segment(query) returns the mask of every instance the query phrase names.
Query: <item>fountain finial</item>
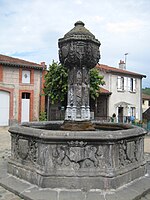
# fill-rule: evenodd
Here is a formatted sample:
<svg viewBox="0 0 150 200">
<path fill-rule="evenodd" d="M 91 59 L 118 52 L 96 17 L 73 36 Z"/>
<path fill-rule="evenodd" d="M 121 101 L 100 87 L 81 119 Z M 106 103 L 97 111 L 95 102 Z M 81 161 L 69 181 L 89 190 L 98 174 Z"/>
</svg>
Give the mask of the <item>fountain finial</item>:
<svg viewBox="0 0 150 200">
<path fill-rule="evenodd" d="M 79 25 L 84 26 L 85 25 L 82 21 L 78 21 L 73 25 L 78 26 Z"/>
</svg>

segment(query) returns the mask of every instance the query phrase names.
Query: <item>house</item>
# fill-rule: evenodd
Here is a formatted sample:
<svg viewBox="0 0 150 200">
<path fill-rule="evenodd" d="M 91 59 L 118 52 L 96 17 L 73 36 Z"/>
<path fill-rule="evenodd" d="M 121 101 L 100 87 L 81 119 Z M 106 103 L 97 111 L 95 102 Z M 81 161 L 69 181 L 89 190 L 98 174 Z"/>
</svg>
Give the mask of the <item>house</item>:
<svg viewBox="0 0 150 200">
<path fill-rule="evenodd" d="M 143 114 L 143 119 L 147 121 L 148 122 L 149 121 L 150 123 L 150 106 Z M 150 126 L 150 125 L 149 124 L 149 126 Z"/>
<path fill-rule="evenodd" d="M 143 92 L 142 97 L 142 112 L 144 113 L 150 106 L 150 95 L 144 94 Z"/>
<path fill-rule="evenodd" d="M 99 64 L 97 64 L 96 68 L 98 69 L 100 74 L 104 77 L 105 85 L 99 89 L 100 93 L 99 97 L 95 100 L 90 99 L 90 103 L 91 119 L 104 120 L 111 120 L 112 116 L 116 122 L 128 122 L 132 119 L 142 120 L 142 78 L 145 78 L 146 76 L 142 74 L 137 73 L 126 70 L 125 62 L 121 61 L 120 60 L 119 67 L 120 68 L 111 67 L 107 65 Z M 58 104 L 52 105 L 50 103 L 46 104 L 49 105 L 47 109 L 49 114 L 48 119 L 51 120 L 55 120 L 64 119 L 64 108 L 66 104 L 66 102 L 63 106 Z"/>
<path fill-rule="evenodd" d="M 100 75 L 104 76 L 105 85 L 104 85 L 102 90 L 98 99 L 97 98 L 96 107 L 95 118 L 100 119 L 106 119 L 109 117 L 116 116 L 116 121 L 119 122 L 125 122 L 129 121 L 131 116 L 134 116 L 135 119 L 141 120 L 142 118 L 142 78 L 144 78 L 147 76 L 140 74 L 136 73 L 126 70 L 126 66 L 124 62 L 125 61 L 120 61 L 119 66 L 119 68 L 117 68 L 111 67 L 107 65 L 99 64 L 95 67 L 100 71 Z"/>
<path fill-rule="evenodd" d="M 0 126 L 6 126 L 18 123 L 25 121 L 34 121 L 39 119 L 39 112 L 44 111 L 45 107 L 45 97 L 41 96 L 43 87 L 44 79 L 44 75 L 46 70 L 46 66 L 44 62 L 40 64 L 35 63 L 16 58 L 11 57 L 0 54 Z"/>
</svg>

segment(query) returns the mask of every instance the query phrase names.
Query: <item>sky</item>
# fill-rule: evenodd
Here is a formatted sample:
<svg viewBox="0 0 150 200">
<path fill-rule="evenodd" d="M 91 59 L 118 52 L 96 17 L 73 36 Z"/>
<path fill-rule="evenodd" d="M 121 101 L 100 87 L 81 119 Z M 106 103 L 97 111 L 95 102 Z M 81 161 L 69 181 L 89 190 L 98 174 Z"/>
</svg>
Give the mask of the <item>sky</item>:
<svg viewBox="0 0 150 200">
<path fill-rule="evenodd" d="M 147 77 L 143 79 L 143 88 L 150 87 L 150 6 L 150 0 L 24 0 L 0 0 L 0 54 L 6 55 L 19 58 L 38 63 L 45 61 L 48 67 L 52 62 L 52 60 L 59 61 L 58 54 L 58 39 L 63 37 L 65 33 L 69 31 L 74 27 L 74 23 L 80 20 L 84 22 L 87 29 L 90 30 L 101 43 L 100 49 L 101 57 L 99 63 L 108 65 L 114 67 L 118 67 L 119 60 L 125 60 L 125 53 L 129 53 L 126 57 L 126 62 L 127 70 L 146 75 Z"/>
</svg>

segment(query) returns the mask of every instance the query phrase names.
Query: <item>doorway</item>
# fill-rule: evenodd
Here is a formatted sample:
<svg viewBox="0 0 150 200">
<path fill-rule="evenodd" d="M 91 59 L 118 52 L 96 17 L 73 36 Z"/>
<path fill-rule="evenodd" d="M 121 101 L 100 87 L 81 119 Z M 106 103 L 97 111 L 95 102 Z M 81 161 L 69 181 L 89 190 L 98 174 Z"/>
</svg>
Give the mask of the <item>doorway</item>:
<svg viewBox="0 0 150 200">
<path fill-rule="evenodd" d="M 121 123 L 123 122 L 123 107 L 118 107 L 118 122 Z"/>
<path fill-rule="evenodd" d="M 30 120 L 30 93 L 22 93 L 22 102 L 21 117 L 21 122 L 29 122 Z"/>
<path fill-rule="evenodd" d="M 9 120 L 10 104 L 10 93 L 5 91 L 0 91 L 0 126 L 8 126 L 9 124 Z"/>
</svg>

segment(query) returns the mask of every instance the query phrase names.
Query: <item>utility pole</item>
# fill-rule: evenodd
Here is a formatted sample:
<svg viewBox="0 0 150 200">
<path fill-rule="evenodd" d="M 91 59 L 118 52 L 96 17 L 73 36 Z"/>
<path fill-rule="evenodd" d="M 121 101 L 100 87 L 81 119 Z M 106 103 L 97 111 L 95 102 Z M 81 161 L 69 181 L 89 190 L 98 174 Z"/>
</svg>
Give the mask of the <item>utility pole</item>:
<svg viewBox="0 0 150 200">
<path fill-rule="evenodd" d="M 126 53 L 124 54 L 125 58 L 125 66 L 126 68 L 127 57 L 128 53 Z"/>
</svg>

